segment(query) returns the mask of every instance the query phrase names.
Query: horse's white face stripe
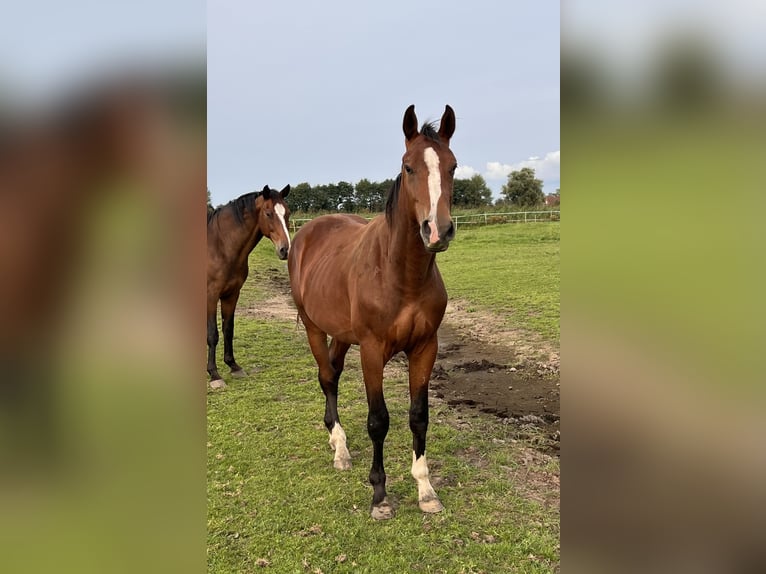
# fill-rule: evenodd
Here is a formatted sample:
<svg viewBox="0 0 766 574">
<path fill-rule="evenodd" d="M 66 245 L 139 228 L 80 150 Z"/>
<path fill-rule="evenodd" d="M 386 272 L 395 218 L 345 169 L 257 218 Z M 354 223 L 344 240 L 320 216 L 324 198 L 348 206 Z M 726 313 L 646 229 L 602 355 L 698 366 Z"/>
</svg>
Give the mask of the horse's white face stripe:
<svg viewBox="0 0 766 574">
<path fill-rule="evenodd" d="M 428 169 L 428 185 L 430 200 L 430 206 L 429 221 L 434 222 L 436 218 L 437 203 L 441 195 L 441 180 L 439 166 L 439 158 L 433 147 L 429 147 L 424 150 L 424 160 Z"/>
<path fill-rule="evenodd" d="M 279 221 L 283 227 L 288 244 L 288 251 L 290 247 L 290 237 L 289 232 L 286 225 L 285 218 L 285 207 L 281 204 L 277 204 L 273 207 L 276 213 Z"/>
</svg>

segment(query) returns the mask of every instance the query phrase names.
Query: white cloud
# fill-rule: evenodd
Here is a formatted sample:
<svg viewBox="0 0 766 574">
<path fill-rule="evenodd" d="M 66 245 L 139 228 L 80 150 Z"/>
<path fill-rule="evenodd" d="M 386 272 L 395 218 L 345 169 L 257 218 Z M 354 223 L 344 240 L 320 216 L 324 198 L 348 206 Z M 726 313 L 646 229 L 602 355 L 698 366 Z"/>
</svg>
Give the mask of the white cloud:
<svg viewBox="0 0 766 574">
<path fill-rule="evenodd" d="M 470 166 L 459 165 L 456 170 L 455 174 L 455 178 L 460 179 L 469 179 L 478 173 L 475 169 Z"/>
<path fill-rule="evenodd" d="M 560 179 L 560 150 L 556 150 L 548 153 L 542 158 L 534 156 L 514 164 L 504 164 L 500 162 L 487 162 L 484 177 L 489 180 L 505 180 L 511 172 L 527 167 L 534 169 L 537 178 L 543 180 L 556 180 Z"/>
</svg>

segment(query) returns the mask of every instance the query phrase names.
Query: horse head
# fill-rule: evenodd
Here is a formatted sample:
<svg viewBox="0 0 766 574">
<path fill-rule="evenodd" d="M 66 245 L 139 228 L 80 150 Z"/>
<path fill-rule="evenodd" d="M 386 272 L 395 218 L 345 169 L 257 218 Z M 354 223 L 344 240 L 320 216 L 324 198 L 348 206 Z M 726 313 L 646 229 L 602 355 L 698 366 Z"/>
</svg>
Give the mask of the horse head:
<svg viewBox="0 0 766 574">
<path fill-rule="evenodd" d="M 259 228 L 262 234 L 273 242 L 278 257 L 283 261 L 287 258 L 290 245 L 290 238 L 288 228 L 288 223 L 290 212 L 283 200 L 288 196 L 290 189 L 289 184 L 280 191 L 272 190 L 266 184 L 261 193 L 262 203 L 259 211 L 258 222 Z"/>
<path fill-rule="evenodd" d="M 447 104 L 437 132 L 431 124 L 426 124 L 418 132 L 418 123 L 413 104 L 406 109 L 403 121 L 406 150 L 402 158 L 401 189 L 409 197 L 410 209 L 418 224 L 421 238 L 427 250 L 431 252 L 445 251 L 455 235 L 455 229 L 451 216 L 451 208 L 454 176 L 457 165 L 456 159 L 449 147 L 449 143 L 455 129 L 455 115 L 453 109 Z"/>
</svg>

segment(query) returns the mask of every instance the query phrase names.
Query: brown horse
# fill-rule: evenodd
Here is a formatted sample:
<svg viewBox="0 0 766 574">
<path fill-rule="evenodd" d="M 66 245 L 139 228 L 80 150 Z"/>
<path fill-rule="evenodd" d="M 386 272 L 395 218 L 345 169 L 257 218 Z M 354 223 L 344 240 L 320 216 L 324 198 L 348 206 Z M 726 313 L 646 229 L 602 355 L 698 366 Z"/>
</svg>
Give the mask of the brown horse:
<svg viewBox="0 0 766 574">
<path fill-rule="evenodd" d="M 265 186 L 262 191 L 246 194 L 209 213 L 207 223 L 207 333 L 208 355 L 207 370 L 211 379 L 211 386 L 215 388 L 225 387 L 216 365 L 216 348 L 219 338 L 216 316 L 217 305 L 220 299 L 224 345 L 224 362 L 230 367 L 232 376 L 244 376 L 246 372 L 236 363 L 233 352 L 234 313 L 241 289 L 248 275 L 248 256 L 264 235 L 274 243 L 278 257 L 283 260 L 287 258 L 290 245 L 290 238 L 288 230 L 289 210 L 283 200 L 287 197 L 290 189 L 288 185 L 279 192 Z"/>
<path fill-rule="evenodd" d="M 334 465 L 336 469 L 350 469 L 350 457 L 337 409 L 338 383 L 350 345 L 359 344 L 368 405 L 367 429 L 373 444 L 373 459 L 369 479 L 374 491 L 370 515 L 375 519 L 391 518 L 394 511 L 386 496 L 383 446 L 389 427 L 389 417 L 383 394 L 383 368 L 395 353 L 402 351 L 408 356 L 410 401 L 409 422 L 413 437 L 413 460 L 411 472 L 417 483 L 420 510 L 431 513 L 444 509 L 430 483 L 425 453 L 428 422 L 428 385 L 437 352 L 437 330 L 445 313 L 447 294 L 435 261 L 435 253 L 446 250 L 455 233 L 450 211 L 454 174 L 457 164 L 448 144 L 456 126 L 453 109 L 447 105 L 437 132 L 432 124 L 425 124 L 419 132 L 413 105 L 406 110 L 403 122 L 406 149 L 399 174 L 387 198 L 385 215 L 368 222 L 359 216 L 337 214 L 320 217 L 303 226 L 295 236 L 288 260 L 292 294 L 319 369 L 319 381 L 326 398 L 325 424 L 330 434 L 330 446 L 335 450 Z M 333 337 L 328 349 L 326 335 Z"/>
</svg>

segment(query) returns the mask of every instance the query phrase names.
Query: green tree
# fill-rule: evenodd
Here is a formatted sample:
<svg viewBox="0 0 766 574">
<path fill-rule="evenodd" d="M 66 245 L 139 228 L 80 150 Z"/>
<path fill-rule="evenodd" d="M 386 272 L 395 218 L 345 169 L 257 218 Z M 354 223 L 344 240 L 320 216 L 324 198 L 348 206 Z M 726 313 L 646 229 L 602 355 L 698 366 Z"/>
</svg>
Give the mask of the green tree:
<svg viewBox="0 0 766 574">
<path fill-rule="evenodd" d="M 542 189 L 542 181 L 535 178 L 535 172 L 533 168 L 525 167 L 520 170 L 514 171 L 509 174 L 507 183 L 502 186 L 502 193 L 505 202 L 517 207 L 529 207 L 542 204 L 544 201 L 544 195 Z"/>
<path fill-rule="evenodd" d="M 393 180 L 389 179 L 382 182 L 372 182 L 365 178 L 359 181 L 355 187 L 355 204 L 356 210 L 364 210 L 372 212 L 381 212 L 384 208 L 385 201 L 389 190 L 393 184 Z"/>
<path fill-rule="evenodd" d="M 308 212 L 312 210 L 312 189 L 309 183 L 303 182 L 291 187 L 290 193 L 288 199 L 288 203 L 292 211 Z"/>
<path fill-rule="evenodd" d="M 336 209 L 340 211 L 352 212 L 357 211 L 354 194 L 354 187 L 352 183 L 341 181 L 335 184 L 335 193 L 333 200 Z"/>
<path fill-rule="evenodd" d="M 491 204 L 492 193 L 481 175 L 477 174 L 468 179 L 455 179 L 453 185 L 453 205 L 457 207 L 467 207 L 465 208 L 479 207 Z"/>
</svg>

